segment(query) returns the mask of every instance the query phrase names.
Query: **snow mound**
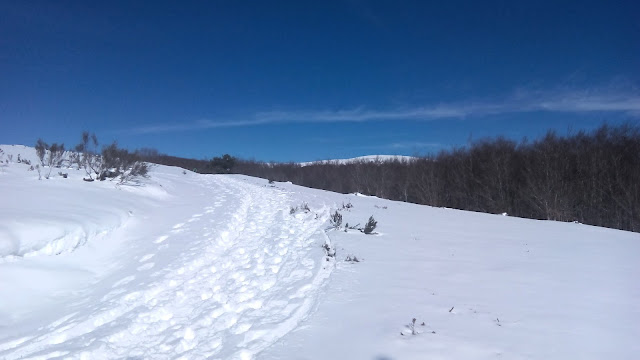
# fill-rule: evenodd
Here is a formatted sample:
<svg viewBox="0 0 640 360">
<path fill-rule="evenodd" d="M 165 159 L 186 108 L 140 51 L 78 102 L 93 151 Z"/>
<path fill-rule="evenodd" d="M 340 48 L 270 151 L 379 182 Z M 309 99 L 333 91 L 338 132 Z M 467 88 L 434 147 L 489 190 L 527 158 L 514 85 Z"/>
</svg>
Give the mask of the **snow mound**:
<svg viewBox="0 0 640 360">
<path fill-rule="evenodd" d="M 3 206 L 0 207 L 0 261 L 17 260 L 22 257 L 41 255 L 56 255 L 75 250 L 93 239 L 99 240 L 112 231 L 124 225 L 133 213 L 137 199 L 130 197 L 130 193 L 136 193 L 146 200 L 162 198 L 166 196 L 166 190 L 149 180 L 141 186 L 119 186 L 109 181 L 88 183 L 82 180 L 85 175 L 84 171 L 71 168 L 51 168 L 51 179 L 39 178 L 38 172 L 30 167 L 39 163 L 34 148 L 18 145 L 0 145 L 2 152 L 2 167 L 0 173 Z M 40 171 L 44 174 L 50 173 L 48 167 L 43 167 Z M 58 175 L 59 171 L 68 175 L 66 178 Z"/>
</svg>

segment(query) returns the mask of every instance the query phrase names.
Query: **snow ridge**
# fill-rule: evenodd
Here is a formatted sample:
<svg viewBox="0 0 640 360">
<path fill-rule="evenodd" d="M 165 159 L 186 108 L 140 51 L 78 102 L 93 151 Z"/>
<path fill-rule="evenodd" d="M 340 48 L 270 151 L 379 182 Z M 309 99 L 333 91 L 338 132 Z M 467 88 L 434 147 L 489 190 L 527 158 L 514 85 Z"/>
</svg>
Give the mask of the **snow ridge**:
<svg viewBox="0 0 640 360">
<path fill-rule="evenodd" d="M 344 159 L 322 160 L 317 161 L 303 162 L 299 163 L 301 166 L 305 166 L 317 164 L 346 164 L 360 162 L 382 162 L 401 161 L 405 162 L 409 161 L 413 161 L 417 159 L 416 157 L 403 155 L 367 155 L 357 157 Z"/>
</svg>

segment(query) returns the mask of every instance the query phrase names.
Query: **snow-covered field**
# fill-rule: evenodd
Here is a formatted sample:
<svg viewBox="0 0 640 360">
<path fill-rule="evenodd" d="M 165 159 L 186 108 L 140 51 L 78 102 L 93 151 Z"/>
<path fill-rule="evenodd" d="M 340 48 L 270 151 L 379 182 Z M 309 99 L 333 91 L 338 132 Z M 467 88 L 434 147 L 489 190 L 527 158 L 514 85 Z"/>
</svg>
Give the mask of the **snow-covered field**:
<svg viewBox="0 0 640 360">
<path fill-rule="evenodd" d="M 252 359 L 636 359 L 640 353 L 640 287 L 640 234 L 575 224 L 530 220 L 414 205 L 355 195 L 344 195 L 236 175 L 200 175 L 165 166 L 154 167 L 144 186 L 116 186 L 112 181 L 84 183 L 82 171 L 65 170 L 70 176 L 39 180 L 37 173 L 16 162 L 17 152 L 36 163 L 33 148 L 1 146 L 6 154 L 14 154 L 12 163 L 0 165 L 0 359 Z M 372 214 L 378 222 L 377 234 L 367 236 L 356 230 L 329 230 L 329 214 L 340 208 L 344 223 L 363 225 Z M 328 244 L 337 252 L 335 258 L 326 255 L 323 245 Z M 289 211 L 307 202 L 310 211 Z M 415 336 L 406 326 L 416 317 Z M 344 261 L 348 257 L 358 257 L 359 262 Z"/>
</svg>

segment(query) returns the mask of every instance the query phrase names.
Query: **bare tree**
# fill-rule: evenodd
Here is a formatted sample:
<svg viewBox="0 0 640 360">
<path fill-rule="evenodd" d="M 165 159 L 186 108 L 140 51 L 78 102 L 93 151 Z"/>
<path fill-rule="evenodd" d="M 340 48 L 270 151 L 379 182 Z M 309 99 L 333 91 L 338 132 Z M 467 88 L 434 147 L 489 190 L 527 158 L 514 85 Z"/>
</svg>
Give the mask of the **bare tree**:
<svg viewBox="0 0 640 360">
<path fill-rule="evenodd" d="M 97 151 L 98 141 L 95 133 L 90 133 L 87 131 L 82 132 L 82 142 L 75 147 L 75 151 L 80 154 L 78 158 L 78 166 L 84 168 L 87 175 L 92 182 L 94 180 L 93 176 L 99 175 L 99 170 L 102 164 L 101 158 Z"/>
<path fill-rule="evenodd" d="M 49 168 L 49 170 L 45 178 L 49 180 L 53 167 L 60 167 L 63 157 L 65 151 L 64 144 L 53 143 L 47 151 L 48 155 L 46 162 Z"/>
</svg>

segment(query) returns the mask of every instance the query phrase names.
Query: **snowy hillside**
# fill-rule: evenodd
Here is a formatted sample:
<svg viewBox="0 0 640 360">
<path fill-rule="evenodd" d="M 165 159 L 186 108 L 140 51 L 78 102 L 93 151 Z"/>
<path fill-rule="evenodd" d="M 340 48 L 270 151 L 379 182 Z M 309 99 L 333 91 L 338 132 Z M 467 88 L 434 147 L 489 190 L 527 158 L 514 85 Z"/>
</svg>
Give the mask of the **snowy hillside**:
<svg viewBox="0 0 640 360">
<path fill-rule="evenodd" d="M 236 175 L 199 175 L 173 167 L 155 166 L 141 187 L 82 181 L 83 171 L 58 168 L 69 175 L 40 180 L 27 164 L 15 162 L 18 153 L 36 163 L 34 149 L 1 145 L 4 155 L 0 170 L 0 359 L 9 359 L 469 359 L 635 359 L 640 352 L 637 338 L 640 333 L 639 234 L 568 223 L 539 221 L 421 206 L 356 195 L 344 195 Z M 371 214 L 379 222 L 374 235 L 343 227 L 363 225 Z M 339 230 L 330 229 L 329 216 L 338 209 L 344 220 Z M 415 336 L 407 326 L 415 318 Z"/>
<path fill-rule="evenodd" d="M 327 160 L 323 160 L 308 162 L 303 162 L 299 164 L 302 166 L 306 166 L 314 164 L 331 163 L 345 164 L 359 162 L 378 162 L 401 161 L 411 161 L 417 159 L 411 156 L 397 155 L 367 155 L 353 158 L 343 159 Z"/>
</svg>

